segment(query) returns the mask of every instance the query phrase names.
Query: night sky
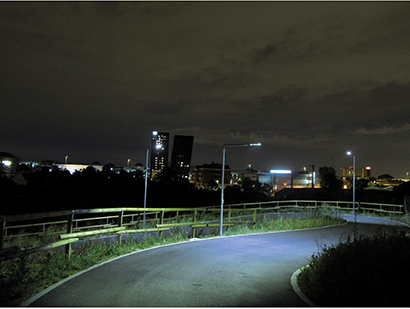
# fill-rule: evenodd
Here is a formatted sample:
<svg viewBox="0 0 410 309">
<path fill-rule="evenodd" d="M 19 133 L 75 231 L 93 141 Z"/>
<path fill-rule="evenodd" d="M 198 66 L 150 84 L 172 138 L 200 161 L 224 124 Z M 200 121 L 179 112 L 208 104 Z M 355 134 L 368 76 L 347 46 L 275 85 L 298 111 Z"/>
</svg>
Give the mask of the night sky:
<svg viewBox="0 0 410 309">
<path fill-rule="evenodd" d="M 262 147 L 227 149 L 226 163 L 234 169 L 247 168 L 249 163 L 256 170 L 285 169 L 299 170 L 314 163 L 316 170 L 321 166 L 348 167 L 353 159 L 345 154 L 349 149 L 355 153 L 357 167 L 372 166 L 374 176 L 386 173 L 403 179 L 410 168 L 410 17 L 410 2 L 4 2 L 0 6 L 0 103 L 0 151 L 9 152 L 25 160 L 56 160 L 63 163 L 66 155 L 69 163 L 91 163 L 95 161 L 122 165 L 140 163 L 145 164 L 145 156 L 153 130 L 195 136 L 192 165 L 222 161 L 222 144 L 262 142 Z"/>
</svg>

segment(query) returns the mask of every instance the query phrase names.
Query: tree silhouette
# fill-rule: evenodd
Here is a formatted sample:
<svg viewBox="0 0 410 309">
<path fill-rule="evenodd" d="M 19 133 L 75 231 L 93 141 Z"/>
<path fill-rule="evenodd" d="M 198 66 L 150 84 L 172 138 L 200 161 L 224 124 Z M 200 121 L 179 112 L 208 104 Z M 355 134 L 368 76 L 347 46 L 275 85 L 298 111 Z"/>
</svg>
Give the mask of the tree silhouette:
<svg viewBox="0 0 410 309">
<path fill-rule="evenodd" d="M 328 167 L 324 166 L 326 167 L 320 167 L 319 170 L 319 174 L 321 179 L 320 182 L 321 187 L 325 189 L 334 190 L 341 189 L 343 184 L 341 180 L 337 178 L 335 169 L 332 167 Z"/>
</svg>

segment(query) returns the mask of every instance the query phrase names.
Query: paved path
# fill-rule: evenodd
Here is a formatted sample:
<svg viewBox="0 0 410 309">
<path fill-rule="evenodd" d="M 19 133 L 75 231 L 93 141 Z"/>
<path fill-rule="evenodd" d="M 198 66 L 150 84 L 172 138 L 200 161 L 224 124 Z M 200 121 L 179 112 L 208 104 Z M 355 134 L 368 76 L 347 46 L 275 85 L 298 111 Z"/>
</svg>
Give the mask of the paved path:
<svg viewBox="0 0 410 309">
<path fill-rule="evenodd" d="M 141 251 L 115 259 L 69 278 L 27 301 L 23 306 L 58 307 L 69 307 L 73 306 L 92 307 L 194 307 L 240 306 L 253 307 L 263 306 L 276 307 L 298 307 L 307 305 L 293 290 L 290 281 L 293 272 L 305 265 L 312 254 L 317 252 L 323 244 L 337 243 L 353 231 L 353 222 L 342 226 L 318 229 L 227 237 L 198 240 Z M 358 233 L 373 233 L 390 228 L 388 221 L 358 218 Z"/>
</svg>

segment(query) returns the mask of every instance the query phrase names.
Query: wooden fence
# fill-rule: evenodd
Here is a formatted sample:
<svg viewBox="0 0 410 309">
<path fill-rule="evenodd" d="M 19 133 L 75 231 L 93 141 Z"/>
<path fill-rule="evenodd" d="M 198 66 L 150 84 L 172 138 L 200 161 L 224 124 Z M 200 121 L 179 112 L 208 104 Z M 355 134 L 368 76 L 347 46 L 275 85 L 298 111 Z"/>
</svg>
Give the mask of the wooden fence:
<svg viewBox="0 0 410 309">
<path fill-rule="evenodd" d="M 161 233 L 176 227 L 189 227 L 192 232 L 191 236 L 196 237 L 196 228 L 215 227 L 220 227 L 220 205 L 195 208 L 112 208 L 71 210 L 0 217 L 0 261 L 15 258 L 20 256 L 64 246 L 67 255 L 71 255 L 73 242 L 101 235 L 115 235 L 120 242 L 123 235 L 134 235 L 140 233 Z M 238 223 L 233 218 L 247 214 L 252 214 L 252 219 L 245 222 L 256 223 L 256 213 L 277 212 L 303 212 L 321 209 L 330 209 L 334 212 L 353 210 L 352 202 L 338 201 L 320 201 L 295 200 L 291 201 L 274 201 L 259 203 L 246 203 L 225 205 L 223 226 L 228 227 Z M 404 205 L 365 203 L 356 203 L 355 208 L 357 212 L 366 211 L 384 214 L 403 214 Z M 34 237 L 52 240 L 42 246 L 22 248 L 15 246 L 5 246 L 17 237 Z M 141 226 L 145 221 L 145 228 Z"/>
</svg>

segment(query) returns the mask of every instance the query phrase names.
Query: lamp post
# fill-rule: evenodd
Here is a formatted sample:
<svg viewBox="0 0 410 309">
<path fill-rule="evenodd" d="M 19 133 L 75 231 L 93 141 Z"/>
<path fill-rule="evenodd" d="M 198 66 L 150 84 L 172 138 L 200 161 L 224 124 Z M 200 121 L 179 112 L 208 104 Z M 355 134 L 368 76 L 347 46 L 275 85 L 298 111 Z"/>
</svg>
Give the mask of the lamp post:
<svg viewBox="0 0 410 309">
<path fill-rule="evenodd" d="M 224 144 L 223 147 L 223 153 L 222 172 L 222 180 L 221 199 L 221 205 L 220 228 L 220 236 L 222 236 L 223 232 L 223 215 L 224 195 L 224 184 L 225 164 L 225 155 L 226 151 L 225 148 L 230 147 L 244 147 L 261 146 L 261 143 L 254 143 L 252 144 Z"/>
<path fill-rule="evenodd" d="M 145 229 L 145 224 L 146 214 L 145 210 L 147 201 L 147 184 L 148 180 L 149 164 L 149 156 L 150 148 L 147 148 L 146 157 L 146 162 L 145 179 L 145 183 L 144 200 L 144 205 L 143 222 L 143 229 Z"/>
<path fill-rule="evenodd" d="M 356 169 L 355 158 L 355 154 L 349 151 L 348 150 L 347 155 L 351 155 L 353 160 L 353 214 L 355 217 L 355 179 Z"/>
<path fill-rule="evenodd" d="M 68 156 L 65 156 L 65 164 L 67 164 L 68 160 Z"/>
<path fill-rule="evenodd" d="M 127 162 L 127 169 L 129 169 L 130 159 L 128 159 Z"/>
<path fill-rule="evenodd" d="M 309 167 L 312 167 L 312 181 L 311 188 L 314 189 L 315 183 L 315 174 L 314 165 L 310 165 Z"/>
</svg>

